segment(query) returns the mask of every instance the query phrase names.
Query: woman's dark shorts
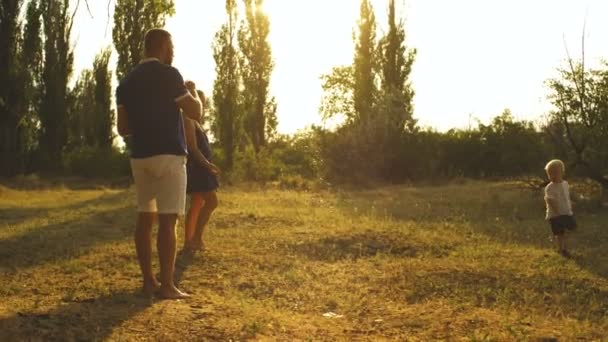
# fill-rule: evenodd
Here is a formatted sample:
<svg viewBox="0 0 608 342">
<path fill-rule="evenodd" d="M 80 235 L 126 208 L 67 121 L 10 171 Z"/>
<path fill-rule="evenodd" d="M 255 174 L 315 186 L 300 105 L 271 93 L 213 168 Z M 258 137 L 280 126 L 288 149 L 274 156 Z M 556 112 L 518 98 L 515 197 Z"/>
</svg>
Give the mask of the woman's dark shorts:
<svg viewBox="0 0 608 342">
<path fill-rule="evenodd" d="M 577 228 L 577 224 L 575 218 L 569 215 L 560 215 L 562 216 L 552 217 L 549 221 L 553 235 L 563 235 L 566 230 L 574 230 Z"/>
</svg>

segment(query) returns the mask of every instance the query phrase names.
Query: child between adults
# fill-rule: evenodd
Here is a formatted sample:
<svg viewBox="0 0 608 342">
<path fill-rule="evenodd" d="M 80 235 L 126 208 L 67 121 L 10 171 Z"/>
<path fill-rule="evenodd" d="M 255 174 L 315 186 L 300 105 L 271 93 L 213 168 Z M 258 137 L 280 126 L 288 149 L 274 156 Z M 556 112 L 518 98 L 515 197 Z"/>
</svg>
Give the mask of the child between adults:
<svg viewBox="0 0 608 342">
<path fill-rule="evenodd" d="M 546 218 L 549 222 L 556 247 L 558 253 L 565 257 L 570 257 L 566 244 L 566 230 L 574 230 L 577 224 L 573 215 L 572 204 L 570 195 L 568 182 L 564 180 L 565 168 L 564 162 L 556 159 L 551 161 L 546 165 L 545 170 L 550 182 L 545 188 Z"/>
</svg>

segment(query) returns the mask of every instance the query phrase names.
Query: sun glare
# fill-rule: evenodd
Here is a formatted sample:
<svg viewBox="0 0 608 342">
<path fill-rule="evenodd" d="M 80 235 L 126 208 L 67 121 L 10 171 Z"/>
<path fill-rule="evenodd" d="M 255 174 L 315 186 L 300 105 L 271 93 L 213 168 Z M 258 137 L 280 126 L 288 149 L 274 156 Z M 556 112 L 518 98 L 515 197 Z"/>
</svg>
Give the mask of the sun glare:
<svg viewBox="0 0 608 342">
<path fill-rule="evenodd" d="M 563 37 L 567 38 L 573 55 L 579 56 L 580 34 L 586 6 L 573 1 L 563 0 L 550 6 L 548 0 L 531 3 L 523 0 L 489 3 L 479 0 L 447 1 L 409 0 L 397 2 L 406 20 L 407 44 L 419 50 L 411 77 L 415 91 L 415 115 L 421 124 L 443 129 L 468 126 L 471 116 L 486 121 L 509 106 L 517 116 L 535 119 L 546 111 L 544 82 L 565 57 Z M 320 123 L 318 108 L 322 94 L 320 76 L 335 67 L 352 63 L 354 46 L 352 36 L 359 12 L 359 0 L 314 0 L 304 1 L 264 0 L 263 11 L 269 16 L 271 28 L 269 37 L 275 65 L 271 82 L 271 95 L 277 98 L 280 133 L 292 133 L 313 123 Z M 207 94 L 211 93 L 215 76 L 211 47 L 214 34 L 225 21 L 224 1 L 192 1 L 178 0 L 176 4 L 176 16 L 168 20 L 167 28 L 173 33 L 176 45 L 176 65 L 186 78 L 194 79 Z M 591 35 L 587 42 L 589 60 L 606 54 L 600 39 L 607 25 L 596 14 L 605 5 L 600 1 L 589 0 L 588 31 Z M 386 20 L 386 0 L 374 0 L 379 37 L 383 34 Z"/>
</svg>

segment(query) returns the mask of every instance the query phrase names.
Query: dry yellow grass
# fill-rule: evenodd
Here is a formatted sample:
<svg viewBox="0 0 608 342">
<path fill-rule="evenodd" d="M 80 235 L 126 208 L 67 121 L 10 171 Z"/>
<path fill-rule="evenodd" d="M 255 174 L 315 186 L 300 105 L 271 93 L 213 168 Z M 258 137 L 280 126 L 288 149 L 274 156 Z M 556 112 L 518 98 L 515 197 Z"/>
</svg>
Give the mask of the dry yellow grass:
<svg viewBox="0 0 608 342">
<path fill-rule="evenodd" d="M 207 252 L 190 258 L 180 255 L 178 276 L 181 287 L 195 295 L 187 301 L 157 301 L 138 296 L 139 273 L 131 240 L 134 215 L 132 190 L 71 190 L 64 188 L 38 191 L 0 188 L 0 341 L 36 340 L 147 340 L 170 341 L 232 340 L 468 340 L 472 341 L 539 340 L 603 340 L 608 334 L 608 253 L 606 249 L 608 215 L 582 204 L 578 205 L 580 229 L 573 237 L 574 259 L 566 260 L 552 252 L 540 194 L 505 183 L 468 183 L 435 187 L 388 187 L 370 191 L 301 192 L 272 190 L 222 190 L 219 207 L 207 234 Z"/>
</svg>

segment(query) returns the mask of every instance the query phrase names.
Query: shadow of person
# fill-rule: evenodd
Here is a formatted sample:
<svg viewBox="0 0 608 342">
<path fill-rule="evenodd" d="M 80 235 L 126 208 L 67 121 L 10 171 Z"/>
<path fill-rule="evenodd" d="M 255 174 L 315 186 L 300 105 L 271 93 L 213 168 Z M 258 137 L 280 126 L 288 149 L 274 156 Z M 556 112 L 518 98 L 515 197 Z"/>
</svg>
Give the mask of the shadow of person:
<svg viewBox="0 0 608 342">
<path fill-rule="evenodd" d="M 86 210 L 90 207 L 95 207 L 88 213 L 65 220 L 52 221 L 29 230 L 22 234 L 17 234 L 0 240 L 0 265 L 5 269 L 14 271 L 58 261 L 75 258 L 89 252 L 93 246 L 124 240 L 132 235 L 132 225 L 123 223 L 130 220 L 133 211 L 129 199 L 124 192 L 103 196 L 93 200 L 83 202 L 60 208 L 65 211 Z M 32 209 L 31 214 L 36 215 L 37 211 L 47 209 Z M 22 215 L 26 215 L 27 211 L 23 211 Z M 109 205 L 111 208 L 102 208 Z"/>
<path fill-rule="evenodd" d="M 178 252 L 176 257 L 175 272 L 174 277 L 176 286 L 179 286 L 185 272 L 193 263 L 195 258 L 196 252 L 184 249 L 183 249 Z"/>
<path fill-rule="evenodd" d="M 405 222 L 417 225 L 440 226 L 449 226 L 450 233 L 454 231 L 467 238 L 484 237 L 505 245 L 531 246 L 546 251 L 546 256 L 553 256 L 553 243 L 550 229 L 544 218 L 545 210 L 543 195 L 539 190 L 534 192 L 511 185 L 496 183 L 460 184 L 440 187 L 405 187 L 358 191 L 341 194 L 337 202 L 337 208 L 350 216 L 356 217 L 381 213 L 399 222 Z M 573 255 L 571 259 L 582 268 L 604 279 L 608 279 L 608 251 L 605 247 L 608 235 L 604 222 L 608 222 L 608 212 L 599 209 L 594 201 L 581 201 L 574 207 L 579 228 L 570 234 L 567 241 Z M 327 256 L 328 250 L 319 247 L 318 254 Z M 505 258 L 512 257 L 505 252 Z M 369 208 L 365 210 L 357 210 L 357 208 Z"/>
<path fill-rule="evenodd" d="M 131 291 L 121 291 L 95 298 L 82 299 L 61 305 L 49 311 L 31 312 L 19 312 L 9 317 L 0 319 L 0 341 L 38 341 L 87 341 L 106 340 L 118 326 L 140 312 L 153 305 L 152 299 Z"/>
</svg>

